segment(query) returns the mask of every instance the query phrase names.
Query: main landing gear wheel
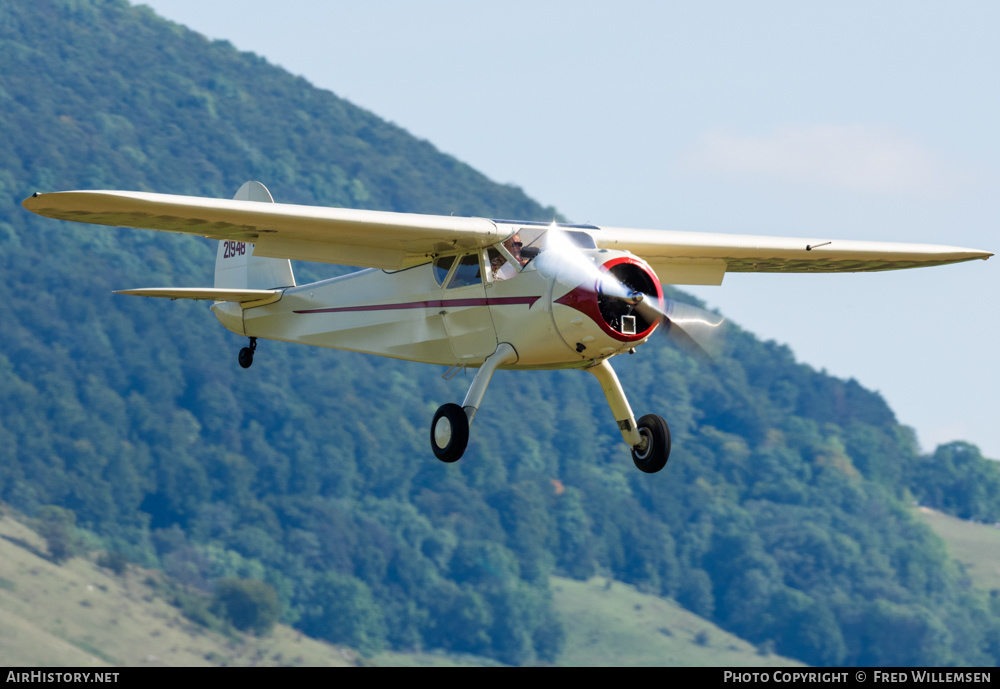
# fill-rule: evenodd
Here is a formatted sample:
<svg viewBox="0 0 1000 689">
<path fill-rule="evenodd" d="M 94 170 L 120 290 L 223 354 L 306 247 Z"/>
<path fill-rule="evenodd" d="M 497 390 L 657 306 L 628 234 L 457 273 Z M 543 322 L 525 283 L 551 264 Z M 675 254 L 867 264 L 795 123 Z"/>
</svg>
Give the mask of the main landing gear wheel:
<svg viewBox="0 0 1000 689">
<path fill-rule="evenodd" d="M 448 403 L 443 405 L 438 409 L 433 418 L 430 435 L 432 448 L 436 457 L 443 462 L 450 463 L 459 460 L 466 449 L 469 437 L 469 423 L 464 409 L 455 403 Z"/>
<path fill-rule="evenodd" d="M 249 346 L 241 349 L 238 356 L 238 360 L 241 367 L 245 369 L 250 367 L 253 362 L 254 354 L 256 347 L 256 337 L 251 337 Z"/>
<path fill-rule="evenodd" d="M 655 473 L 661 470 L 667 463 L 671 447 L 671 438 L 669 428 L 664 419 L 657 415 L 650 414 L 640 418 L 637 423 L 637 429 L 645 442 L 645 446 L 637 445 L 632 448 L 632 458 L 637 468 L 646 473 Z"/>
</svg>

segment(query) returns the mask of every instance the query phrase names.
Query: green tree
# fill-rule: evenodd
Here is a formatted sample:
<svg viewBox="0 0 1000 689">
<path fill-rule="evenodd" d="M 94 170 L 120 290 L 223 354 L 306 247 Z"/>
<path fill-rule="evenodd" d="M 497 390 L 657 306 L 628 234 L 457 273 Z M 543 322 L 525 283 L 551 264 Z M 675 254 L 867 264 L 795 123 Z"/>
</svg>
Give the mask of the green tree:
<svg viewBox="0 0 1000 689">
<path fill-rule="evenodd" d="M 75 528 L 76 516 L 71 510 L 51 505 L 47 505 L 40 510 L 38 517 L 34 523 L 35 530 L 45 539 L 48 552 L 53 562 L 60 564 L 76 554 L 78 546 L 78 540 Z"/>
<path fill-rule="evenodd" d="M 1000 467 L 996 462 L 983 458 L 976 446 L 965 442 L 953 442 L 938 447 L 932 456 L 920 458 L 913 466 L 911 484 L 913 492 L 921 503 L 965 519 L 990 522 L 1000 521 Z"/>
<path fill-rule="evenodd" d="M 127 570 L 128 564 L 128 560 L 126 556 L 120 552 L 116 551 L 109 551 L 101 554 L 97 560 L 97 564 L 112 571 L 116 576 L 122 576 Z"/>
<path fill-rule="evenodd" d="M 459 652 L 478 654 L 488 654 L 492 646 L 490 631 L 493 619 L 492 611 L 480 594 L 475 591 L 461 588 L 449 581 L 441 581 L 430 587 L 427 593 L 429 614 L 423 636 L 431 646 Z"/>
<path fill-rule="evenodd" d="M 329 572 L 320 576 L 308 594 L 299 625 L 304 631 L 312 636 L 336 643 L 348 645 L 368 655 L 381 651 L 385 646 L 386 629 L 382 612 L 376 603 L 369 588 L 362 581 L 350 576 L 334 572 Z"/>
<path fill-rule="evenodd" d="M 265 582 L 242 579 L 226 578 L 217 581 L 211 609 L 214 614 L 232 624 L 236 629 L 262 636 L 269 634 L 280 617 L 280 604 L 275 590 Z"/>
</svg>

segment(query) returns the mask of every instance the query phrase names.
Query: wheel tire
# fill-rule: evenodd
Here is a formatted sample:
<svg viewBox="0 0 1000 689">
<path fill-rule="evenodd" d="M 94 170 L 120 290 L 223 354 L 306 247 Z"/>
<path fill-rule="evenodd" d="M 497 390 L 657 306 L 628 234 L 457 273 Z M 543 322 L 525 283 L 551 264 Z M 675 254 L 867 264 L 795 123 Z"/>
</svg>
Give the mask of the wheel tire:
<svg viewBox="0 0 1000 689">
<path fill-rule="evenodd" d="M 637 423 L 637 429 L 642 436 L 647 439 L 647 446 L 644 452 L 638 452 L 636 448 L 632 447 L 632 455 L 633 461 L 637 468 L 646 473 L 655 473 L 661 470 L 667 463 L 671 448 L 671 437 L 668 425 L 663 418 L 657 415 L 649 414 L 639 419 Z"/>
<path fill-rule="evenodd" d="M 436 412 L 432 421 L 430 435 L 432 448 L 436 457 L 443 462 L 450 463 L 454 462 L 461 458 L 467 446 L 469 435 L 469 426 L 468 419 L 463 408 L 456 404 L 448 403 L 441 406 Z"/>
<path fill-rule="evenodd" d="M 239 351 L 238 359 L 240 366 L 245 369 L 248 368 L 252 365 L 254 356 L 252 350 L 248 347 L 244 347 Z"/>
</svg>

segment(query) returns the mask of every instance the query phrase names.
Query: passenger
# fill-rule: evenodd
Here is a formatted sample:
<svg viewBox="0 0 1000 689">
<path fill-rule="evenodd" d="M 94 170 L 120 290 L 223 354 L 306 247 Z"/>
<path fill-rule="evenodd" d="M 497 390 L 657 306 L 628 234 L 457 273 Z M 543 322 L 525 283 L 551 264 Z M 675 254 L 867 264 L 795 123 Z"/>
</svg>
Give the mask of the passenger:
<svg viewBox="0 0 1000 689">
<path fill-rule="evenodd" d="M 527 259 L 523 258 L 521 254 L 522 243 L 519 234 L 515 233 L 511 238 L 503 242 L 503 244 L 510 254 L 518 263 L 521 268 L 527 263 Z M 519 269 L 502 257 L 501 257 L 494 267 L 494 275 L 497 280 L 504 280 L 509 279 L 517 275 Z"/>
</svg>

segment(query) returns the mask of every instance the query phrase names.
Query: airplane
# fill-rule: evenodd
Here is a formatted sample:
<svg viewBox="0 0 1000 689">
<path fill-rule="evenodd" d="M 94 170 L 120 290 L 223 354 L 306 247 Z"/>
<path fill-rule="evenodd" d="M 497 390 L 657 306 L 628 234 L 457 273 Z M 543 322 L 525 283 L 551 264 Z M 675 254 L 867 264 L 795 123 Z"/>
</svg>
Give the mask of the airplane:
<svg viewBox="0 0 1000 689">
<path fill-rule="evenodd" d="M 699 352 L 723 323 L 721 317 L 666 299 L 661 285 L 721 285 L 726 272 L 862 272 L 933 266 L 992 257 L 990 252 L 949 246 L 837 240 L 827 237 L 795 238 L 616 228 L 584 224 L 545 223 L 278 204 L 263 184 L 250 180 L 229 200 L 130 191 L 74 191 L 34 194 L 21 204 L 32 213 L 56 219 L 197 235 L 218 241 L 213 288 L 170 287 L 127 289 L 116 293 L 137 296 L 213 301 L 212 310 L 225 328 L 250 340 L 237 356 L 240 367 L 251 367 L 259 338 L 361 352 L 449 367 L 446 377 L 469 368 L 478 369 L 462 404 L 443 403 L 431 420 L 430 439 L 435 457 L 449 464 L 463 457 L 473 423 L 495 370 L 584 369 L 596 376 L 637 469 L 651 474 L 665 467 L 672 447 L 669 425 L 655 413 L 636 418 L 609 360 L 646 343 L 660 325 Z M 291 259 L 358 267 L 355 273 L 297 286 Z"/>
</svg>

